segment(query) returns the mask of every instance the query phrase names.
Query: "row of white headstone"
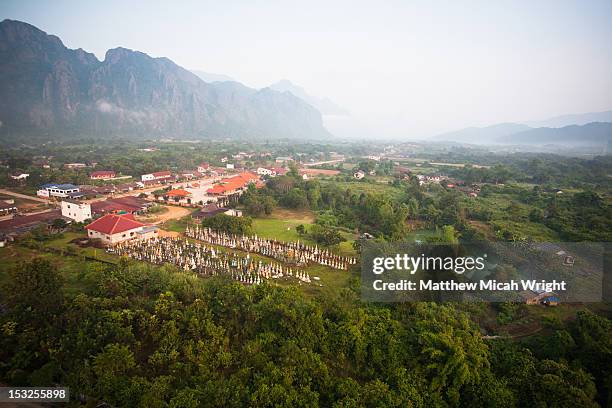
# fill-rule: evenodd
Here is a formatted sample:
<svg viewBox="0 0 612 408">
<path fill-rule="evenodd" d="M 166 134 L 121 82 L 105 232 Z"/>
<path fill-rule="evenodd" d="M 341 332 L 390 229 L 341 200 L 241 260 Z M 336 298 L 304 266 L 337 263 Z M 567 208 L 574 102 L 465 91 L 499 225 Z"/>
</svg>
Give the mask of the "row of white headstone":
<svg viewBox="0 0 612 408">
<path fill-rule="evenodd" d="M 190 270 L 206 276 L 227 275 L 236 280 L 248 284 L 258 284 L 267 279 L 290 278 L 295 278 L 302 282 L 310 283 L 311 279 L 308 273 L 301 270 L 288 267 L 276 262 L 266 262 L 254 259 L 249 255 L 244 256 L 217 250 L 213 247 L 196 242 L 190 242 L 185 239 L 177 237 L 155 237 L 147 240 L 137 240 L 125 241 L 107 249 L 108 252 L 138 260 L 158 264 L 169 263 L 185 270 Z"/>
<path fill-rule="evenodd" d="M 262 238 L 257 236 L 234 235 L 216 231 L 196 225 L 197 226 L 188 226 L 185 233 L 187 237 L 199 240 L 214 245 L 238 249 L 248 252 L 255 253 L 274 258 L 286 263 L 291 263 L 299 265 L 306 265 L 309 263 L 314 263 L 330 267 L 334 269 L 347 270 L 350 265 L 356 264 L 356 259 L 352 257 L 347 257 L 338 255 L 326 249 L 319 248 L 317 245 L 313 246 L 307 245 L 299 241 L 295 242 L 283 242 L 275 240 Z"/>
</svg>

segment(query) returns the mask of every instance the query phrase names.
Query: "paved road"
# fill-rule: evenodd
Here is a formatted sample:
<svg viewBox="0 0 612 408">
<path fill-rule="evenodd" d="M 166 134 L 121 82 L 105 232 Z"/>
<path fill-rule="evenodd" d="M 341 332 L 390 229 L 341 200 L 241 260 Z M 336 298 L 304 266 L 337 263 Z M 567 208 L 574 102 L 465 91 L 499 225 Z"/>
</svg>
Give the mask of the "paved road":
<svg viewBox="0 0 612 408">
<path fill-rule="evenodd" d="M 322 161 L 310 163 L 303 163 L 301 164 L 305 167 L 310 167 L 329 164 L 334 164 L 343 162 L 346 160 L 343 158 L 341 159 L 332 160 L 326 161 Z"/>
<path fill-rule="evenodd" d="M 130 196 L 136 196 L 142 193 L 150 194 L 155 191 L 163 189 L 170 185 L 174 188 L 185 188 L 186 185 L 192 185 L 196 183 L 200 184 L 201 189 L 206 189 L 211 187 L 213 183 L 223 178 L 221 177 L 216 177 L 212 178 L 195 179 L 190 181 L 186 181 L 170 183 L 166 185 L 159 185 L 142 189 L 136 189 L 132 191 L 105 196 L 94 198 L 96 199 L 87 200 L 87 202 L 102 201 L 108 198 L 116 198 Z M 194 201 L 198 201 L 194 196 Z"/>
<path fill-rule="evenodd" d="M 35 201 L 47 204 L 49 201 L 45 199 L 41 198 L 37 196 L 32 196 L 18 193 L 8 190 L 4 189 L 0 189 L 0 194 L 2 194 L 24 199 Z"/>
</svg>

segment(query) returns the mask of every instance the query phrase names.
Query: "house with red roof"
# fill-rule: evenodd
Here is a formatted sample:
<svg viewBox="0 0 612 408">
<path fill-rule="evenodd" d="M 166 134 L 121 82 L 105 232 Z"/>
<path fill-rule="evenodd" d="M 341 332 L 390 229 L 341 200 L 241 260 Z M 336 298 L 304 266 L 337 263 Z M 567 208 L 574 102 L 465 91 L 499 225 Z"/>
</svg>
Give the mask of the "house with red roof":
<svg viewBox="0 0 612 408">
<path fill-rule="evenodd" d="M 197 168 L 197 171 L 200 173 L 205 173 L 209 170 L 210 166 L 209 163 L 204 162 L 200 164 L 199 164 Z"/>
<path fill-rule="evenodd" d="M 104 243 L 108 245 L 113 245 L 125 241 L 135 239 L 146 239 L 151 238 L 157 235 L 158 231 L 157 227 L 144 224 L 135 220 L 133 214 L 106 214 L 86 226 L 87 234 L 90 239 L 99 239 Z"/>
</svg>

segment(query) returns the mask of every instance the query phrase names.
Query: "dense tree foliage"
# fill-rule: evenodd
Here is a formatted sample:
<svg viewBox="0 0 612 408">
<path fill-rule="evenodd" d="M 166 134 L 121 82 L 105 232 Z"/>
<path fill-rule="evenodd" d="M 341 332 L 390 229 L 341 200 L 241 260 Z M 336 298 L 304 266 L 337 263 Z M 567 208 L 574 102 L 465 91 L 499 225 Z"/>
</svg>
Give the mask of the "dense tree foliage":
<svg viewBox="0 0 612 408">
<path fill-rule="evenodd" d="M 350 288 L 321 298 L 307 299 L 296 289 L 262 285 L 250 287 L 218 279 L 203 280 L 190 273 L 124 261 L 116 266 L 88 263 L 82 278 L 91 283 L 81 294 L 65 297 L 56 268 L 46 261 L 36 260 L 21 266 L 11 277 L 16 281 L 3 288 L 6 309 L 0 316 L 0 376 L 7 382 L 36 385 L 62 384 L 70 387 L 73 395 L 82 395 L 92 403 L 102 400 L 114 406 L 181 407 L 214 406 L 381 406 L 594 406 L 605 401 L 609 388 L 612 328 L 609 319 L 582 312 L 566 330 L 573 341 L 558 341 L 552 350 L 500 340 L 484 341 L 469 315 L 452 305 L 425 303 L 402 304 L 389 307 L 363 304 Z M 45 321 L 33 319 L 25 310 L 44 311 Z"/>
<path fill-rule="evenodd" d="M 207 227 L 213 230 L 226 232 L 230 234 L 241 235 L 248 235 L 252 234 L 252 219 L 249 217 L 237 217 L 224 214 L 217 214 L 213 216 L 202 220 L 202 226 Z"/>
</svg>

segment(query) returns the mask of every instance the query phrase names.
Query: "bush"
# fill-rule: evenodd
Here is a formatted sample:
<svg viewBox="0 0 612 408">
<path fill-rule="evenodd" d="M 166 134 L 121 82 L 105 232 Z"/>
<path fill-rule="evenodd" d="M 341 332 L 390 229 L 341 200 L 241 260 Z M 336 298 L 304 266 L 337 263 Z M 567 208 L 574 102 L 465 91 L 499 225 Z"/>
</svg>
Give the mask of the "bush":
<svg viewBox="0 0 612 408">
<path fill-rule="evenodd" d="M 252 219 L 249 217 L 236 217 L 223 214 L 218 214 L 212 217 L 202 220 L 202 226 L 210 228 L 213 230 L 238 235 L 248 235 L 252 234 Z"/>
<path fill-rule="evenodd" d="M 347 241 L 337 230 L 315 224 L 311 227 L 310 231 L 310 235 L 313 240 L 318 243 L 326 246 L 330 246 L 337 245 L 342 242 Z"/>
</svg>

